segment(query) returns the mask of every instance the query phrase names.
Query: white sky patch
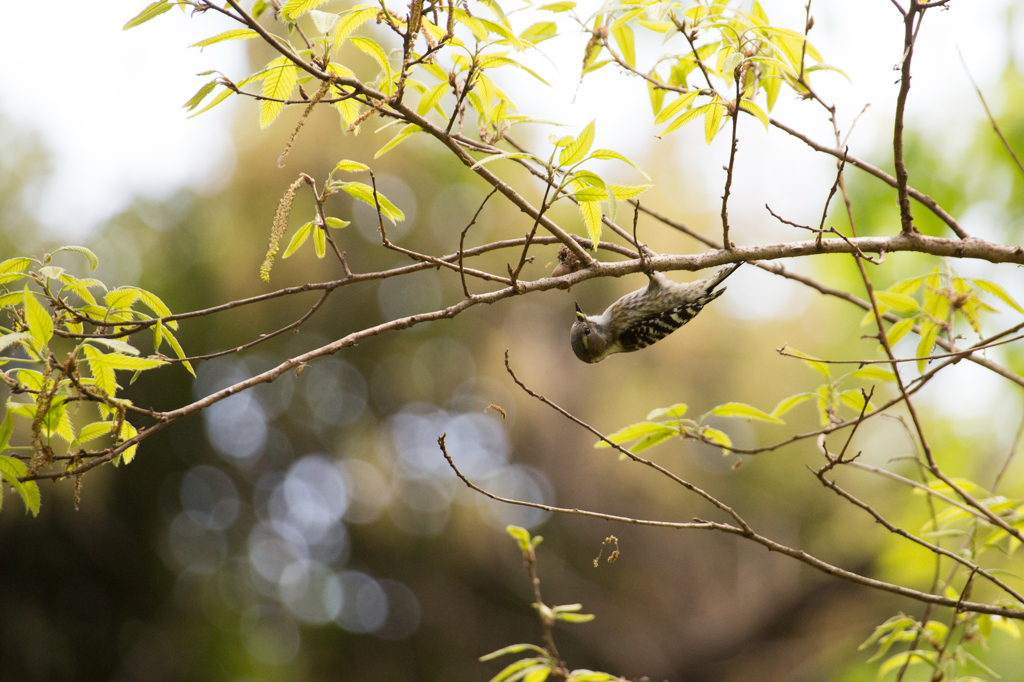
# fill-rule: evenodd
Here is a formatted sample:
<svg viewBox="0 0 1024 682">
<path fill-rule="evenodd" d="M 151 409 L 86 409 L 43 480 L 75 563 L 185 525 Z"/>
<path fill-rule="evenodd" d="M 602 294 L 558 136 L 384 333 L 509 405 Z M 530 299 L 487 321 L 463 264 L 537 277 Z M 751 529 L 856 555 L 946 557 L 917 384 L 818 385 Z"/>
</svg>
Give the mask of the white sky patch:
<svg viewBox="0 0 1024 682">
<path fill-rule="evenodd" d="M 248 75 L 244 41 L 227 42 L 199 51 L 186 45 L 236 25 L 213 12 L 191 18 L 174 10 L 126 33 L 120 29 L 146 2 L 119 3 L 117 11 L 98 12 L 87 3 L 62 1 L 28 5 L 26 26 L 43 25 L 49 34 L 61 36 L 60 50 L 41 47 L 35 30 L 10 31 L 0 43 L 4 63 L 32 66 L 0 70 L 0 111 L 23 126 L 39 131 L 54 155 L 54 174 L 36 210 L 45 224 L 65 235 L 85 234 L 140 195 L 159 201 L 184 186 L 211 191 L 229 181 L 234 159 L 232 132 L 235 98 L 192 120 L 180 106 L 205 82 L 194 74 L 217 67 L 235 79 Z M 526 74 L 507 67 L 491 74 L 526 114 L 567 124 L 565 129 L 532 125 L 516 135 L 543 143 L 549 134 L 573 134 L 596 117 L 598 146 L 618 150 L 640 163 L 663 150 L 671 150 L 697 197 L 705 196 L 707 210 L 719 204 L 728 152 L 728 131 L 723 131 L 710 147 L 703 142 L 703 126 L 696 122 L 659 143 L 643 82 L 610 65 L 578 82 L 584 36 L 572 35 L 541 43 L 547 58 L 532 53 L 522 59 L 552 83 L 549 90 Z M 963 130 L 985 117 L 957 56 L 957 45 L 995 109 L 1001 107 L 998 82 L 1021 24 L 1008 22 L 1010 0 L 994 0 L 984 3 L 952 3 L 949 10 L 928 12 L 914 60 L 914 78 L 907 111 L 911 126 L 935 133 L 953 153 L 972 136 L 949 135 L 951 125 Z M 828 63 L 844 68 L 852 82 L 832 73 L 814 73 L 815 86 L 826 100 L 836 102 L 844 131 L 866 103 L 870 104 L 851 140 L 851 153 L 880 162 L 891 128 L 902 42 L 902 21 L 888 3 L 854 10 L 847 4 L 819 3 L 812 8 L 817 23 L 810 36 Z M 731 208 L 735 241 L 749 244 L 765 238 L 771 220 L 763 204 L 798 222 L 817 223 L 835 164 L 776 129 L 767 132 L 751 117 L 743 117 Z M 784 90 L 772 115 L 828 144 L 832 130 L 819 106 L 798 101 Z M 685 50 L 680 37 L 662 46 L 660 36 L 637 28 L 638 65 L 647 69 L 657 54 Z M 773 23 L 797 29 L 804 23 L 801 2 L 766 0 L 762 3 Z M 623 164 L 601 162 L 595 168 L 615 181 L 637 184 L 645 179 Z M 526 12 L 512 15 L 517 30 L 539 19 L 557 19 L 564 30 L 571 25 L 564 15 Z M 598 7 L 597 3 L 581 3 L 578 12 L 583 17 Z M 348 3 L 334 2 L 321 9 L 340 10 Z M 534 145 L 543 155 L 546 144 Z"/>
<path fill-rule="evenodd" d="M 231 136 L 234 103 L 230 101 L 191 121 L 182 106 L 204 82 L 196 73 L 216 68 L 235 78 L 241 78 L 248 62 L 241 42 L 225 43 L 200 50 L 186 46 L 231 27 L 230 22 L 211 13 L 192 19 L 175 9 L 142 26 L 124 32 L 121 27 L 147 4 L 143 2 L 121 2 L 99 11 L 94 4 L 62 0 L 57 2 L 26 4 L 19 30 L 10 25 L 0 43 L 0 59 L 8 67 L 0 70 L 0 113 L 22 128 L 37 131 L 51 154 L 54 172 L 34 210 L 43 223 L 60 235 L 78 239 L 128 205 L 137 194 L 155 200 L 167 198 L 185 186 L 207 191 L 222 187 L 232 175 L 234 148 Z M 43 36 L 60 37 L 56 43 Z"/>
</svg>

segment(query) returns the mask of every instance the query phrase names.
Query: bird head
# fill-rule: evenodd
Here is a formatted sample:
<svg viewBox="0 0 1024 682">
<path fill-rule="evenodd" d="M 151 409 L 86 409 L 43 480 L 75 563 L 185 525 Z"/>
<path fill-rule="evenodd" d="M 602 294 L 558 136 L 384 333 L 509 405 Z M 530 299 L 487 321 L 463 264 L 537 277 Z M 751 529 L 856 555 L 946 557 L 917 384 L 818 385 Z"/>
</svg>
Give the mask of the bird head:
<svg viewBox="0 0 1024 682">
<path fill-rule="evenodd" d="M 577 303 L 575 307 L 576 311 L 576 320 L 572 326 L 570 339 L 572 348 L 576 356 L 581 360 L 587 363 L 594 363 L 599 362 L 607 356 L 607 343 L 606 336 L 602 333 L 603 329 L 595 319 L 587 317 L 582 311 Z"/>
</svg>

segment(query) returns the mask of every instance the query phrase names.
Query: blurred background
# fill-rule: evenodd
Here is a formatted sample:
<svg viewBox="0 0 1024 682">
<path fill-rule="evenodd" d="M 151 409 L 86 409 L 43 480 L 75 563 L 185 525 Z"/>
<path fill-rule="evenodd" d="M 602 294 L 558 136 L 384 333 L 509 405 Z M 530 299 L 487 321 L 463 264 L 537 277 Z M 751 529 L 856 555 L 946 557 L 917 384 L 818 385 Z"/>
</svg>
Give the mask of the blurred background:
<svg viewBox="0 0 1024 682">
<path fill-rule="evenodd" d="M 870 680 L 878 670 L 857 647 L 880 622 L 901 610 L 920 618 L 921 605 L 832 579 L 732 537 L 621 526 L 493 504 L 457 482 L 435 446 L 441 432 L 466 474 L 491 491 L 520 499 L 655 519 L 720 518 L 707 505 L 656 475 L 593 446 L 593 437 L 517 389 L 503 369 L 503 351 L 525 383 L 606 433 L 642 419 L 651 409 L 683 401 L 696 416 L 732 399 L 769 411 L 784 397 L 817 388 L 819 375 L 773 350 L 785 344 L 828 359 L 872 357 L 877 343 L 862 339 L 861 310 L 747 266 L 730 279 L 729 292 L 681 332 L 647 350 L 588 367 L 575 359 L 567 341 L 574 299 L 591 312 L 644 283 L 640 276 L 597 282 L 471 309 L 453 320 L 383 335 L 221 403 L 148 439 L 130 466 L 86 475 L 78 512 L 70 484 L 43 485 L 43 511 L 33 520 L 10 496 L 0 522 L 0 681 L 48 680 L 378 680 L 486 681 L 503 662 L 477 663 L 477 657 L 508 644 L 540 641 L 527 575 L 505 525 L 520 524 L 547 538 L 538 553 L 546 602 L 581 603 L 597 620 L 556 630 L 560 651 L 570 665 L 655 680 Z M 336 112 L 324 106 L 312 114 L 282 170 L 275 163 L 301 112 L 291 109 L 261 134 L 255 102 L 231 101 L 191 121 L 179 107 L 204 82 L 191 74 L 217 67 L 237 81 L 272 57 L 260 46 L 227 43 L 198 52 L 184 46 L 230 27 L 213 17 L 169 14 L 125 34 L 119 29 L 145 3 L 120 3 L 114 8 L 56 1 L 20 8 L 25 17 L 0 48 L 0 250 L 2 256 L 36 255 L 65 243 L 86 244 L 100 256 L 99 278 L 111 286 L 136 284 L 159 294 L 178 313 L 272 290 L 258 278 L 277 201 L 300 171 L 322 180 L 341 157 L 373 164 L 381 189 L 407 216 L 388 236 L 400 245 L 435 254 L 451 253 L 488 188 L 437 145 L 414 137 L 375 162 L 372 155 L 391 136 L 370 119 L 359 136 L 342 133 Z M 1021 244 L 1024 197 L 1018 172 L 994 135 L 956 53 L 959 48 L 1015 150 L 1024 150 L 1023 3 L 1006 0 L 929 12 L 921 35 L 908 111 L 910 184 L 938 199 L 974 236 Z M 761 533 L 854 571 L 927 590 L 935 563 L 823 489 L 804 465 L 821 465 L 813 442 L 742 460 L 698 443 L 670 441 L 649 452 L 654 459 L 736 508 Z M 707 146 L 696 127 L 657 141 L 643 83 L 605 68 L 579 84 L 580 37 L 548 41 L 533 65 L 554 83 L 549 92 L 512 73 L 498 79 L 525 113 L 565 123 L 573 133 L 597 115 L 598 145 L 623 152 L 654 177 L 643 203 L 717 238 L 726 136 Z M 303 328 L 245 352 L 197 364 L 195 380 L 178 365 L 141 378 L 127 393 L 137 404 L 172 409 L 368 325 L 453 303 L 463 295 L 457 273 L 431 271 L 340 289 Z M 843 131 L 868 104 L 850 140 L 851 153 L 891 169 L 891 122 L 903 26 L 890 2 L 815 5 L 812 41 L 851 81 L 824 73 L 816 83 L 826 100 L 838 102 Z M 836 166 L 786 135 L 743 119 L 731 212 L 735 241 L 745 244 L 806 237 L 771 220 L 763 204 L 797 222 L 817 224 Z M 1010 452 L 1024 409 L 1017 387 L 965 362 L 945 372 L 919 398 L 937 456 L 948 472 L 989 484 Z M 178 335 L 190 355 L 231 348 L 294 321 L 316 300 L 314 293 L 186 322 Z M 381 249 L 374 214 L 342 197 L 329 199 L 329 212 L 353 223 L 335 235 L 357 273 L 405 264 L 404 256 Z M 922 498 L 862 472 L 843 472 L 839 481 L 915 532 L 929 518 Z M 853 444 L 865 461 L 913 476 L 913 444 L 896 421 L 877 420 L 862 427 Z M 899 224 L 894 192 L 852 169 L 848 174 L 860 234 L 893 233 Z M 787 415 L 786 427 L 714 420 L 740 446 L 764 445 L 817 425 L 809 402 Z M 466 246 L 523 235 L 529 228 L 519 211 L 495 197 L 470 232 Z M 309 245 L 274 267 L 271 288 L 341 277 L 335 261 L 316 260 Z M 786 267 L 862 296 L 853 260 L 838 256 L 786 263 Z M 772 115 L 829 144 L 831 126 L 819 110 L 784 93 Z M 1024 680 L 1022 643 L 999 631 L 981 658 L 1007 680 Z M 927 271 L 937 260 L 893 253 L 872 272 L 881 287 Z M 702 244 L 643 218 L 639 235 L 659 252 L 701 252 Z M 956 262 L 963 275 L 986 277 L 1024 298 L 1024 284 L 1014 267 Z M 773 23 L 799 29 L 804 7 L 783 1 L 763 3 Z M 1002 483 L 1002 494 L 1024 496 L 1024 465 L 1017 458 Z M 990 350 L 988 357 L 1024 373 L 1020 345 Z M 523 277 L 549 274 L 556 248 L 542 247 Z M 510 166 L 499 169 L 538 203 L 542 189 Z M 609 180 L 638 184 L 641 176 L 621 164 L 600 167 Z M 550 213 L 568 229 L 584 232 L 574 208 L 558 205 Z M 473 264 L 499 273 L 519 252 L 483 257 Z M 514 135 L 540 149 L 553 129 L 535 126 Z M 609 534 L 618 537 L 619 559 L 593 566 Z M 291 229 L 311 218 L 314 204 L 300 192 Z M 1017 322 L 1009 310 L 985 322 L 989 333 Z M 915 206 L 922 230 L 945 235 L 939 223 Z M 638 42 L 641 63 L 661 47 Z"/>
</svg>

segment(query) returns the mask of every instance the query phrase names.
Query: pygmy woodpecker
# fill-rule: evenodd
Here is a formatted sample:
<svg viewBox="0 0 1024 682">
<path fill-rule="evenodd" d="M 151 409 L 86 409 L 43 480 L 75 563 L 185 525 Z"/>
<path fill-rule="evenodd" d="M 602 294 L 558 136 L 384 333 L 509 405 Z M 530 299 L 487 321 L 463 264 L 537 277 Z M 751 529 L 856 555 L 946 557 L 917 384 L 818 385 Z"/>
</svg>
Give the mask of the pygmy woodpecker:
<svg viewBox="0 0 1024 682">
<path fill-rule="evenodd" d="M 697 315 L 705 305 L 725 292 L 726 288 L 716 289 L 719 284 L 743 263 L 737 263 L 720 269 L 713 277 L 689 283 L 676 283 L 659 272 L 648 272 L 649 285 L 621 297 L 598 316 L 586 316 L 576 304 L 576 320 L 572 327 L 570 339 L 573 351 L 580 360 L 589 363 L 597 363 L 614 353 L 637 351 L 663 339 Z"/>
</svg>

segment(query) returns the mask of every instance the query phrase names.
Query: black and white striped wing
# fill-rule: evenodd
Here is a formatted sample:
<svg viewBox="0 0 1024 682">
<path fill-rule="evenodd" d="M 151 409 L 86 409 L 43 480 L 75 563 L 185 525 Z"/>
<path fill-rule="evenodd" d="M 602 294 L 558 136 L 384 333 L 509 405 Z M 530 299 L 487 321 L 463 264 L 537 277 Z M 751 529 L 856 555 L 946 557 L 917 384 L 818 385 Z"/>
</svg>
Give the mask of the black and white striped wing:
<svg viewBox="0 0 1024 682">
<path fill-rule="evenodd" d="M 694 318 L 702 309 L 706 301 L 702 299 L 675 307 L 662 312 L 643 318 L 619 334 L 618 339 L 624 353 L 642 349 L 664 338 Z"/>
</svg>

